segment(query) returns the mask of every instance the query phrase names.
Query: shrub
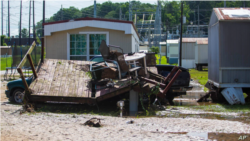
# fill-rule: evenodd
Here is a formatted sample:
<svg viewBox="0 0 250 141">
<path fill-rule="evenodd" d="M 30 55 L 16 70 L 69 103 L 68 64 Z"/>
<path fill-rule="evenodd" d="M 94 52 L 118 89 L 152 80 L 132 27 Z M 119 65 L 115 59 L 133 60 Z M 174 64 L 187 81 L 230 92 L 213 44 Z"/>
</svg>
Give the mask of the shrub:
<svg viewBox="0 0 250 141">
<path fill-rule="evenodd" d="M 156 47 L 154 46 L 150 48 L 151 53 L 152 52 L 155 52 L 157 55 L 159 52 L 159 47 Z"/>
<path fill-rule="evenodd" d="M 5 35 L 1 35 L 1 46 L 7 46 L 7 44 L 5 42 Z"/>
</svg>

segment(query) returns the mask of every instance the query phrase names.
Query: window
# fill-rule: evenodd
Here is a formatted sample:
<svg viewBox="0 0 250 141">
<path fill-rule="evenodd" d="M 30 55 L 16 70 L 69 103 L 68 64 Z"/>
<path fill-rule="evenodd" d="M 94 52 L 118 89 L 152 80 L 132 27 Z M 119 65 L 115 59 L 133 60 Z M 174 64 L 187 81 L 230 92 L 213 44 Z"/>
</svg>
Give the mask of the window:
<svg viewBox="0 0 250 141">
<path fill-rule="evenodd" d="M 71 34 L 70 37 L 70 60 L 86 60 L 87 54 L 87 35 L 81 34 Z"/>
<path fill-rule="evenodd" d="M 93 57 L 97 55 L 100 55 L 100 53 L 98 50 L 102 40 L 105 40 L 108 45 L 108 32 L 81 32 L 78 34 L 68 34 L 68 56 L 68 60 L 89 60 Z"/>
</svg>

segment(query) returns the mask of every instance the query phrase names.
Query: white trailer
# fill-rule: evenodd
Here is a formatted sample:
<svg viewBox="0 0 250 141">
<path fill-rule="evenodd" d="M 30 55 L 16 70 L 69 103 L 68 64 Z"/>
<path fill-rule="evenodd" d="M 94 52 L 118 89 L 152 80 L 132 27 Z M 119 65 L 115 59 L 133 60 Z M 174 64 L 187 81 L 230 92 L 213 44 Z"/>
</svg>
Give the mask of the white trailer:
<svg viewBox="0 0 250 141">
<path fill-rule="evenodd" d="M 208 38 L 201 38 L 201 40 L 197 40 L 195 47 L 195 65 L 197 70 L 201 71 L 203 66 L 208 66 Z"/>
</svg>

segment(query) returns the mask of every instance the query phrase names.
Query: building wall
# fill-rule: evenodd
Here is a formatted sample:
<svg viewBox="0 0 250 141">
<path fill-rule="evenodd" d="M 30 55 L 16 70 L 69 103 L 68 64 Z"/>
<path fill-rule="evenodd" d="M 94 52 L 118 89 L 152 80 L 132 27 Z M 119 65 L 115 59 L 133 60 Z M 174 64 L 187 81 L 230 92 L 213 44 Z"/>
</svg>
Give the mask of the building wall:
<svg viewBox="0 0 250 141">
<path fill-rule="evenodd" d="M 182 59 L 193 59 L 194 61 L 195 57 L 195 44 L 197 43 L 193 42 L 190 42 L 192 43 L 182 43 Z"/>
<path fill-rule="evenodd" d="M 12 55 L 12 50 L 10 46 L 0 46 L 1 51 L 0 49 L 1 55 L 7 55 L 5 54 L 9 55 Z"/>
<path fill-rule="evenodd" d="M 217 24 L 209 26 L 208 33 L 208 79 L 214 82 L 219 82 L 219 50 L 219 24 Z"/>
<path fill-rule="evenodd" d="M 196 44 L 195 49 L 195 63 L 208 63 L 208 45 L 206 44 Z"/>
<path fill-rule="evenodd" d="M 249 56 L 250 50 L 250 22 L 238 21 L 234 21 L 236 22 L 220 22 L 220 55 L 220 59 L 221 75 L 222 73 L 221 79 L 221 83 L 250 83 L 250 54 Z"/>
<path fill-rule="evenodd" d="M 89 27 L 83 27 L 85 28 L 80 28 L 69 30 L 52 33 L 51 36 L 45 36 L 45 42 L 46 54 L 46 58 L 55 59 L 67 59 L 67 34 L 79 34 L 79 32 L 99 32 L 97 31 L 104 32 L 109 32 L 109 44 L 119 46 L 122 48 L 125 53 L 131 52 L 132 50 L 132 45 L 131 34 L 124 34 L 124 31 L 120 31 L 105 29 Z"/>
</svg>

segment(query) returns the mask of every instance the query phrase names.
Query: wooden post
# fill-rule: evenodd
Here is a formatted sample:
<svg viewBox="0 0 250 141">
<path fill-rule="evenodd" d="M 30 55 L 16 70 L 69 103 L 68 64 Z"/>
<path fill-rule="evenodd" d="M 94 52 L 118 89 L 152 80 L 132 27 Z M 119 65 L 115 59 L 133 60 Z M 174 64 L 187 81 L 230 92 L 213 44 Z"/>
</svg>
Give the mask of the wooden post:
<svg viewBox="0 0 250 141">
<path fill-rule="evenodd" d="M 27 54 L 27 57 L 29 62 L 32 69 L 33 74 L 36 79 L 38 77 L 33 63 L 32 59 L 30 54 Z"/>
<path fill-rule="evenodd" d="M 17 70 L 19 73 L 23 82 L 25 89 L 25 91 L 29 92 L 29 90 L 28 86 L 27 81 L 26 81 L 21 68 L 17 68 Z"/>
</svg>

